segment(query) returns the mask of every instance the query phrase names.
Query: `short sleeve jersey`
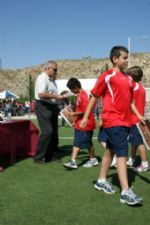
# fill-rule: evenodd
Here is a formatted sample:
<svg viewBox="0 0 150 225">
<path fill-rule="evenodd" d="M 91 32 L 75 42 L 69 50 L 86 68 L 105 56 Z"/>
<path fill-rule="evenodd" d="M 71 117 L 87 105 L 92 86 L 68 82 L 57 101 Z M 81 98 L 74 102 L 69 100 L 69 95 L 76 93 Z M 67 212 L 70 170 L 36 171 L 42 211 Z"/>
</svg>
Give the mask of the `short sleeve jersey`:
<svg viewBox="0 0 150 225">
<path fill-rule="evenodd" d="M 131 105 L 133 94 L 133 90 L 132 81 L 131 77 L 121 72 L 113 71 L 115 70 L 111 69 L 110 70 L 103 72 L 99 77 L 94 87 L 91 91 L 91 94 L 99 98 L 100 97 L 102 96 L 102 111 L 101 116 L 103 123 L 103 127 L 107 128 L 115 126 L 125 126 L 130 127 L 131 125 Z"/>
<path fill-rule="evenodd" d="M 134 89 L 133 96 L 133 101 L 140 114 L 144 116 L 144 112 L 146 99 L 146 92 L 143 86 L 140 82 L 138 83 L 134 82 L 134 87 L 133 91 Z M 132 125 L 135 125 L 138 121 L 139 123 L 139 120 L 137 116 L 132 112 L 131 114 L 132 118 L 131 116 L 132 120 Z"/>
<path fill-rule="evenodd" d="M 86 126 L 83 128 L 80 127 L 80 123 L 83 118 L 83 115 L 78 115 L 75 122 L 75 128 L 79 130 L 83 130 L 88 131 L 94 130 L 96 126 L 94 114 L 95 113 L 91 112 L 87 122 Z M 74 111 L 78 112 L 82 112 L 84 113 L 89 102 L 89 97 L 86 91 L 82 90 L 81 90 L 80 94 L 77 96 L 76 103 L 76 110 Z"/>
</svg>

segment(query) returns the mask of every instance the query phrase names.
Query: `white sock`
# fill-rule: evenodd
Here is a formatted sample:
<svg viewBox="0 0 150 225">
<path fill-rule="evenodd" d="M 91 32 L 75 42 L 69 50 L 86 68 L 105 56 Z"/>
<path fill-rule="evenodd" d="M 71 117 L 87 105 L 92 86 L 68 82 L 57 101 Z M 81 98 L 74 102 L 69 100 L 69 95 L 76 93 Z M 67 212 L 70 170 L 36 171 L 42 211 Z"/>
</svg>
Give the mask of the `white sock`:
<svg viewBox="0 0 150 225">
<path fill-rule="evenodd" d="M 127 192 L 128 192 L 129 188 L 127 189 L 125 189 L 121 191 L 121 195 Z"/>
<path fill-rule="evenodd" d="M 91 160 L 90 161 L 94 160 L 96 158 L 94 157 L 89 159 Z"/>
<path fill-rule="evenodd" d="M 106 179 L 98 179 L 98 183 L 105 183 Z"/>
<path fill-rule="evenodd" d="M 128 161 L 133 162 L 134 164 L 135 160 L 135 159 L 131 157 L 129 157 Z"/>
<path fill-rule="evenodd" d="M 72 159 L 71 160 L 71 161 L 76 162 L 76 160 Z"/>
</svg>

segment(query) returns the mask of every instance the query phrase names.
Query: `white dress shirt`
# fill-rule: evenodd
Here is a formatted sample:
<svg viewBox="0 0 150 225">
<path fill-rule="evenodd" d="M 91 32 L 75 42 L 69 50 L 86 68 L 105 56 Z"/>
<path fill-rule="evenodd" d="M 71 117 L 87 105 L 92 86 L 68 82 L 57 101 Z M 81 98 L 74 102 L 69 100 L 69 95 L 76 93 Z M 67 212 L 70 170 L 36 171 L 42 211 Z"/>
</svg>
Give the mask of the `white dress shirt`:
<svg viewBox="0 0 150 225">
<path fill-rule="evenodd" d="M 43 99 L 42 97 L 42 99 L 39 97 L 39 93 L 43 93 L 58 94 L 58 92 L 57 85 L 55 81 L 51 79 L 50 78 L 45 72 L 43 72 L 39 75 L 38 76 L 35 83 L 35 99 L 37 100 L 50 100 L 48 99 Z M 51 97 L 50 101 L 55 102 L 56 100 L 57 99 L 52 99 Z"/>
</svg>

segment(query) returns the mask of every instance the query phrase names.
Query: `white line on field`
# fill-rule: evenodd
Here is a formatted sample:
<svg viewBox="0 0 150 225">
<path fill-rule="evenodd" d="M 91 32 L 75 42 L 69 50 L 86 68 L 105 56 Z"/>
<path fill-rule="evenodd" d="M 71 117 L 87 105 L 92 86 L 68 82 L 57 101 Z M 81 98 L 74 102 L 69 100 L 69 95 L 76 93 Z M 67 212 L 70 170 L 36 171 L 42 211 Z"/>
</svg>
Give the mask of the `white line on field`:
<svg viewBox="0 0 150 225">
<path fill-rule="evenodd" d="M 59 137 L 59 139 L 74 139 L 74 137 Z M 97 137 L 93 137 L 92 139 L 97 139 Z"/>
</svg>

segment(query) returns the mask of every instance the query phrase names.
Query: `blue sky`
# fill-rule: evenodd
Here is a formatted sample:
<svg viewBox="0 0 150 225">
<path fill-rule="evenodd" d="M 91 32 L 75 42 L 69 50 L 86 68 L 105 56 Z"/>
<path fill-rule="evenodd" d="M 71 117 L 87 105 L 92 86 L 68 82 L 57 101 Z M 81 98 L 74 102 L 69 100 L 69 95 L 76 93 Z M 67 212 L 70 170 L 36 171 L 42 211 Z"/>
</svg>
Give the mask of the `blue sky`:
<svg viewBox="0 0 150 225">
<path fill-rule="evenodd" d="M 131 37 L 131 52 L 150 52 L 150 0 L 0 0 L 0 50 L 1 66 L 5 69 L 11 69 L 20 68 L 37 65 L 41 63 L 44 63 L 50 59 L 56 60 L 69 59 L 80 59 L 83 57 L 90 56 L 93 58 L 104 58 L 109 56 L 110 49 L 115 45 L 123 45 L 128 47 L 128 37 Z"/>
</svg>

